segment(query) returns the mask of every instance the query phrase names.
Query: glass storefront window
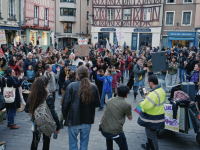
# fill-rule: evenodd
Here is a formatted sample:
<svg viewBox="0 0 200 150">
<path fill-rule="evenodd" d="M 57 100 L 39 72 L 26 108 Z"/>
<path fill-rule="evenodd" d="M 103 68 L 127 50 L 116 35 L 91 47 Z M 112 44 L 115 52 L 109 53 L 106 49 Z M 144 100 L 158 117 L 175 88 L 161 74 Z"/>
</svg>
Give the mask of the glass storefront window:
<svg viewBox="0 0 200 150">
<path fill-rule="evenodd" d="M 36 32 L 34 32 L 30 31 L 30 43 L 31 41 L 33 45 L 36 45 L 36 40 L 37 42 L 36 36 Z"/>
<path fill-rule="evenodd" d="M 42 33 L 42 39 L 44 39 L 44 45 L 47 45 L 47 33 L 43 32 Z"/>
<path fill-rule="evenodd" d="M 178 47 L 176 46 L 181 47 L 190 47 L 190 45 L 189 45 L 191 41 L 179 40 L 172 40 L 172 47 Z"/>
</svg>

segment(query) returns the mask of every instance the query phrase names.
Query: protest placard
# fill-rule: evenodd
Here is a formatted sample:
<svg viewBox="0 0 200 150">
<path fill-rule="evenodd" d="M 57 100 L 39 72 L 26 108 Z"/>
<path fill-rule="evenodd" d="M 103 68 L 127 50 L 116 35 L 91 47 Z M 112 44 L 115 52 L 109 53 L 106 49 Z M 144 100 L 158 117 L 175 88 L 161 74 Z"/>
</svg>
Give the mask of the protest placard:
<svg viewBox="0 0 200 150">
<path fill-rule="evenodd" d="M 76 56 L 88 56 L 89 54 L 89 45 L 75 45 L 75 46 L 74 50 L 75 48 L 74 52 Z"/>
<path fill-rule="evenodd" d="M 79 39 L 79 45 L 87 45 L 88 44 L 88 40 L 86 39 Z"/>
<path fill-rule="evenodd" d="M 179 125 L 180 111 L 180 107 L 178 107 L 177 116 L 177 118 L 175 119 L 173 119 L 173 115 L 172 104 L 166 104 L 164 105 L 165 115 L 165 129 L 170 130 L 175 132 L 179 132 Z"/>
</svg>

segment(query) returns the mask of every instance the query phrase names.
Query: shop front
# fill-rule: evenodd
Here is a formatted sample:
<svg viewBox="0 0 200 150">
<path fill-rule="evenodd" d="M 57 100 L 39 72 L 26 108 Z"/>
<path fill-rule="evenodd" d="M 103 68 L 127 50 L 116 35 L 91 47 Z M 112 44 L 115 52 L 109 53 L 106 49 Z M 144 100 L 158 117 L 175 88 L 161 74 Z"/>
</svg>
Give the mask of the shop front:
<svg viewBox="0 0 200 150">
<path fill-rule="evenodd" d="M 38 30 L 30 29 L 26 29 L 26 40 L 27 44 L 32 43 L 34 47 L 35 46 L 36 46 L 39 41 L 40 48 L 41 46 L 45 51 L 48 47 L 49 45 L 50 47 L 50 31 L 48 30 Z"/>
<path fill-rule="evenodd" d="M 178 48 L 185 47 L 191 47 L 195 46 L 195 32 L 168 32 L 168 45 L 166 46 L 173 47 L 180 47 Z"/>
</svg>

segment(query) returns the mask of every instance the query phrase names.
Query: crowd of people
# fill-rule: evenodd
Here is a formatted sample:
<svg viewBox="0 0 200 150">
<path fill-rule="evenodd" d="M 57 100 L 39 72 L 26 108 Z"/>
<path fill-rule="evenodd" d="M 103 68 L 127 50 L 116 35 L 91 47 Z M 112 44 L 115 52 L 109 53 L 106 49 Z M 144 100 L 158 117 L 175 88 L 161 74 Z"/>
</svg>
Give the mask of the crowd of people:
<svg viewBox="0 0 200 150">
<path fill-rule="evenodd" d="M 128 149 L 125 135 L 123 132 L 123 126 L 126 116 L 130 121 L 132 118 L 132 109 L 130 104 L 124 100 L 129 92 L 129 90 L 133 90 L 134 97 L 132 102 L 137 103 L 138 89 L 148 83 L 153 92 L 157 90 L 161 97 L 165 97 L 165 93 L 177 84 L 177 78 L 179 77 L 180 82 L 190 81 L 195 83 L 195 93 L 197 94 L 199 86 L 200 55 L 196 50 L 184 48 L 183 49 L 175 48 L 168 49 L 169 70 L 158 72 L 153 72 L 153 67 L 151 54 L 158 51 L 159 48 L 142 47 L 139 52 L 130 50 L 128 46 L 121 49 L 114 43 L 113 50 L 106 49 L 103 45 L 90 48 L 88 56 L 79 57 L 75 55 L 74 48 L 66 48 L 62 50 L 54 49 L 50 47 L 44 52 L 41 46 L 23 43 L 17 43 L 17 46 L 12 45 L 8 48 L 6 44 L 1 46 L 0 58 L 1 92 L 7 86 L 16 88 L 15 102 L 6 105 L 8 126 L 11 129 L 19 129 L 14 120 L 16 113 L 16 109 L 21 107 L 20 102 L 27 106 L 25 109 L 32 117 L 33 142 L 32 140 L 31 150 L 36 150 L 38 142 L 40 139 L 38 130 L 34 124 L 34 113 L 40 104 L 46 101 L 48 106 L 57 125 L 56 132 L 57 135 L 64 126 L 68 126 L 69 142 L 70 150 L 78 150 L 77 140 L 77 136 L 80 131 L 81 144 L 81 149 L 86 150 L 88 146 L 89 136 L 91 126 L 94 122 L 95 110 L 96 107 L 100 111 L 104 110 L 99 129 L 106 140 L 108 150 L 112 150 L 112 139 L 116 142 L 121 149 Z M 155 135 L 154 131 L 150 130 L 153 125 L 149 125 L 146 130 L 150 148 L 158 149 L 158 145 L 148 135 Z M 43 150 L 49 150 L 50 138 L 43 134 Z M 60 99 L 60 104 L 62 108 L 60 118 L 56 112 L 55 104 L 57 97 Z M 27 90 L 31 91 L 28 100 L 24 98 L 22 93 Z M 162 119 L 164 111 L 159 111 Z M 145 76 L 148 76 L 148 81 L 145 82 Z M 107 94 L 108 100 L 106 104 L 105 98 Z M 158 128 L 164 128 L 163 123 Z M 145 111 L 145 106 L 142 109 Z M 140 120 L 139 123 L 144 122 Z M 59 88 L 57 89 L 57 83 Z"/>
</svg>

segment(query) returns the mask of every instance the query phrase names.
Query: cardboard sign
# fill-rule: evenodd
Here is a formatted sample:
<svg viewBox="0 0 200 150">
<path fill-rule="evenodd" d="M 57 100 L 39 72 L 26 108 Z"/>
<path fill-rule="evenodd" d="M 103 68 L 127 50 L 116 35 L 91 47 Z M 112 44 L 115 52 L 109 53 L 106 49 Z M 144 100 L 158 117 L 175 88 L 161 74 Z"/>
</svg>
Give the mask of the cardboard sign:
<svg viewBox="0 0 200 150">
<path fill-rule="evenodd" d="M 5 44 L 6 44 L 5 30 L 0 30 L 0 45 Z"/>
<path fill-rule="evenodd" d="M 88 44 L 88 40 L 86 39 L 79 39 L 79 45 L 87 45 Z"/>
<path fill-rule="evenodd" d="M 165 115 L 165 129 L 170 130 L 175 132 L 179 132 L 179 125 L 180 111 L 180 107 L 178 107 L 177 115 L 177 119 L 173 119 L 173 115 L 172 104 L 166 104 L 164 105 Z"/>
<path fill-rule="evenodd" d="M 89 54 L 89 45 L 75 45 L 75 50 L 74 51 L 76 56 L 88 56 Z"/>
</svg>

